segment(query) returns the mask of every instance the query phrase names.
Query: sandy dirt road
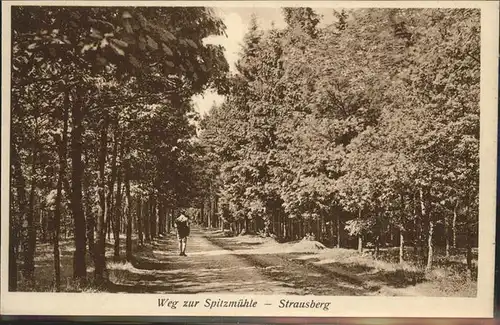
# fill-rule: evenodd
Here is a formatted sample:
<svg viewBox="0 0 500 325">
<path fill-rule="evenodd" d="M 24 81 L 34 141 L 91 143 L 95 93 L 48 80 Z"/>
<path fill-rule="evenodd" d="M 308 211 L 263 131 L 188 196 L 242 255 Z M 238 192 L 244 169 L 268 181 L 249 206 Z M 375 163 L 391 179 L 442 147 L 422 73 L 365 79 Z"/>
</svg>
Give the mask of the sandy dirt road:
<svg viewBox="0 0 500 325">
<path fill-rule="evenodd" d="M 305 263 L 288 258 L 278 252 L 271 254 L 254 254 L 252 247 L 243 245 L 237 250 L 227 246 L 217 232 L 209 231 L 194 227 L 188 240 L 186 257 L 178 255 L 178 243 L 173 233 L 162 239 L 157 240 L 136 254 L 136 258 L 131 267 L 122 267 L 110 266 L 112 286 L 108 289 L 113 292 L 156 293 L 235 293 L 275 295 L 362 295 L 364 290 L 333 275 Z"/>
</svg>

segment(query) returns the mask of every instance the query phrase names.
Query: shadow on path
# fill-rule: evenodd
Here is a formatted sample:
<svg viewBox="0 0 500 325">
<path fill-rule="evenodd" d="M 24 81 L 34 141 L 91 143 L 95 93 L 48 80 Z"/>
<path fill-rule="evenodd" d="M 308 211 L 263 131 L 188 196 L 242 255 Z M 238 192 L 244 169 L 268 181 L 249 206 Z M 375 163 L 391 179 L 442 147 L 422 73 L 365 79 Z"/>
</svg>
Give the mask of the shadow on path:
<svg viewBox="0 0 500 325">
<path fill-rule="evenodd" d="M 108 290 L 112 292 L 155 293 L 206 293 L 210 292 L 225 293 L 280 294 L 293 294 L 296 290 L 283 281 L 271 279 L 263 275 L 259 268 L 240 256 L 236 256 L 229 251 L 224 250 L 207 240 L 199 229 L 194 228 L 188 241 L 187 248 L 187 257 L 178 255 L 176 236 L 173 234 L 146 245 L 138 250 L 132 262 L 115 266 L 111 265 L 110 279 L 113 283 L 109 285 Z"/>
</svg>

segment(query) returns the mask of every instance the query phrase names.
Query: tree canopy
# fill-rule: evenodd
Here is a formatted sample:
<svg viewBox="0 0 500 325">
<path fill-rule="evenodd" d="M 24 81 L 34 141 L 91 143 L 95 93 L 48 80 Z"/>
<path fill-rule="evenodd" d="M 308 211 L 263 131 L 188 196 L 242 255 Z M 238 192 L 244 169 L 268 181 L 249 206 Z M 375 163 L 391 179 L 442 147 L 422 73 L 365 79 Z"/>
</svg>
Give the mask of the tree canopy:
<svg viewBox="0 0 500 325">
<path fill-rule="evenodd" d="M 195 160 L 196 145 L 193 141 L 196 131 L 193 122 L 197 117 L 191 97 L 210 88 L 223 93 L 228 89 L 226 79 L 229 68 L 221 46 L 205 44 L 204 39 L 212 35 L 225 35 L 225 25 L 208 7 L 75 7 L 17 6 L 12 8 L 12 164 L 13 170 L 11 223 L 15 235 L 10 248 L 11 272 L 15 274 L 18 243 L 22 243 L 23 278 L 33 279 L 35 250 L 40 231 L 43 239 L 53 242 L 55 265 L 54 287 L 58 290 L 60 286 L 59 245 L 61 227 L 66 234 L 73 233 L 75 242 L 74 276 L 83 286 L 87 281 L 86 258 L 87 246 L 95 267 L 94 281 L 98 284 L 106 282 L 105 237 L 113 232 L 115 240 L 115 258 L 119 255 L 119 233 L 127 231 L 127 257 L 131 258 L 131 232 L 133 220 L 142 240 L 148 240 L 166 230 L 166 210 L 188 205 L 196 193 Z M 37 231 L 38 210 L 43 221 Z M 10 283 L 12 289 L 17 285 L 15 276 Z M 136 208 L 133 219 L 132 203 Z"/>
<path fill-rule="evenodd" d="M 355 238 L 360 250 L 364 247 L 363 240 L 378 246 L 388 243 L 387 232 L 400 234 L 400 243 L 406 240 L 413 245 L 426 245 L 426 266 L 432 268 L 433 245 L 455 245 L 457 234 L 470 246 L 477 234 L 479 149 L 479 11 L 470 9 L 360 9 L 335 12 L 337 20 L 330 25 L 321 25 L 319 16 L 310 8 L 283 8 L 286 28 L 262 30 L 254 20 L 245 36 L 237 72 L 232 79 L 232 91 L 223 105 L 214 108 L 204 122 L 200 140 L 212 166 L 219 165 L 217 172 L 211 171 L 211 177 L 218 185 L 216 192 L 220 201 L 221 215 L 231 215 L 230 224 L 238 231 L 263 231 L 288 240 L 312 233 L 320 240 L 348 247 Z"/>
</svg>

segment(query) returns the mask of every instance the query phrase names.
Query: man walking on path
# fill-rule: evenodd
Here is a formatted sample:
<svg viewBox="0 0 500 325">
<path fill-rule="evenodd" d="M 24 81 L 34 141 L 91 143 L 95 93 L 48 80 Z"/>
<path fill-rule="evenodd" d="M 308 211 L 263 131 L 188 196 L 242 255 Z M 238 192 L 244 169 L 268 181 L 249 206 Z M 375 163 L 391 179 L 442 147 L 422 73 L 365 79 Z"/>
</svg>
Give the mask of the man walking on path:
<svg viewBox="0 0 500 325">
<path fill-rule="evenodd" d="M 189 218 L 185 215 L 181 213 L 181 214 L 175 221 L 175 225 L 177 229 L 177 235 L 179 242 L 180 257 L 181 256 L 187 256 L 185 253 L 187 241 L 187 237 L 189 236 L 190 232 Z"/>
</svg>

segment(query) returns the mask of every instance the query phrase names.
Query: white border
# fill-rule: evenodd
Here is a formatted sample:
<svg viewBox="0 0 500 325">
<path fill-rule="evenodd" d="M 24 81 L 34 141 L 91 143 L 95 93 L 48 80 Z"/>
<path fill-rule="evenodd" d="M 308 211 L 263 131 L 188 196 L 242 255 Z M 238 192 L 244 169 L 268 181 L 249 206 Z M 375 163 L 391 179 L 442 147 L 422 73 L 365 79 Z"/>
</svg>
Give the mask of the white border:
<svg viewBox="0 0 500 325">
<path fill-rule="evenodd" d="M 88 315 L 137 316 L 261 316 L 339 317 L 493 317 L 494 302 L 493 296 L 494 278 L 496 190 L 497 111 L 499 7 L 496 1 L 378 1 L 322 2 L 308 1 L 307 6 L 314 7 L 359 8 L 364 7 L 425 7 L 429 8 L 446 7 L 451 8 L 460 7 L 481 8 L 481 78 L 480 157 L 479 261 L 477 298 L 391 297 L 298 296 L 267 296 L 220 294 L 183 295 L 179 294 L 134 294 L 30 293 L 8 292 L 8 278 L 9 190 L 9 161 L 10 157 L 9 140 L 10 116 L 10 6 L 15 5 L 45 5 L 72 6 L 83 5 L 104 6 L 196 6 L 200 5 L 216 7 L 267 7 L 290 6 L 303 6 L 304 2 L 242 1 L 188 2 L 131 1 L 2 1 L 2 8 L 2 150 L 1 171 L 2 198 L 1 213 L 1 277 L 0 315 Z M 208 299 L 244 298 L 257 300 L 260 307 L 241 309 L 208 309 L 203 307 L 203 300 Z M 314 300 L 331 302 L 330 310 L 281 309 L 277 308 L 279 300 L 286 297 L 298 301 Z M 188 310 L 181 308 L 173 309 L 157 308 L 157 298 L 166 298 L 182 300 L 201 300 L 199 307 Z M 267 302 L 274 306 L 263 306 Z"/>
</svg>

